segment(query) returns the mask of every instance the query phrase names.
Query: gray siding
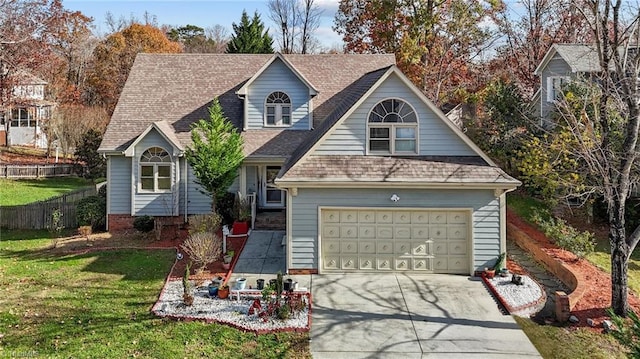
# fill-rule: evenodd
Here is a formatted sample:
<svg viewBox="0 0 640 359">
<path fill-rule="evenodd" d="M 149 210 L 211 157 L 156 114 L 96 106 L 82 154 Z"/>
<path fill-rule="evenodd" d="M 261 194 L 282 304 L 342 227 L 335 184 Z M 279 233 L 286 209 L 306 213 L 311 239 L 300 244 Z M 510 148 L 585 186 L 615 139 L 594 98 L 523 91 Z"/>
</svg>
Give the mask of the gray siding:
<svg viewBox="0 0 640 359">
<path fill-rule="evenodd" d="M 547 102 L 548 87 L 547 82 L 549 77 L 556 76 L 572 76 L 571 68 L 569 66 L 560 55 L 556 53 L 543 70 L 540 79 L 541 79 L 540 114 L 542 118 L 549 118 L 549 113 L 552 111 L 554 104 Z"/>
<path fill-rule="evenodd" d="M 318 206 L 399 208 L 473 208 L 473 244 L 474 268 L 480 269 L 491 264 L 500 252 L 500 211 L 499 200 L 494 197 L 492 190 L 428 190 L 396 189 L 315 189 L 299 188 L 297 196 L 292 197 L 292 241 L 291 254 L 292 258 L 291 269 L 298 269 L 318 268 Z M 396 203 L 391 202 L 389 198 L 394 192 L 402 199 Z"/>
<path fill-rule="evenodd" d="M 131 163 L 132 159 L 128 157 L 112 155 L 108 157 L 109 163 L 110 176 L 107 182 L 107 191 L 109 198 L 109 214 L 131 214 Z"/>
<path fill-rule="evenodd" d="M 320 144 L 315 153 L 321 155 L 364 155 L 366 151 L 367 119 L 370 111 L 377 103 L 386 98 L 401 98 L 413 106 L 417 113 L 419 122 L 419 151 L 421 155 L 441 155 L 456 156 L 477 155 L 432 111 L 396 76 L 392 75 L 388 78 L 361 105 Z"/>
<path fill-rule="evenodd" d="M 211 212 L 211 199 L 208 195 L 204 194 L 200 191 L 201 187 L 195 182 L 196 178 L 191 167 L 188 165 L 188 177 L 187 181 L 188 189 L 187 197 L 188 209 L 188 214 L 203 214 Z"/>
<path fill-rule="evenodd" d="M 253 192 L 257 193 L 258 191 L 259 186 L 258 185 L 257 166 L 247 166 L 246 171 L 246 181 L 247 181 L 246 185 L 247 193 L 253 193 Z"/>
<path fill-rule="evenodd" d="M 281 60 L 277 59 L 250 85 L 245 101 L 247 102 L 247 111 L 246 116 L 248 128 L 262 128 L 264 125 L 264 115 L 265 101 L 268 95 L 275 91 L 281 91 L 286 93 L 291 99 L 292 111 L 292 122 L 291 129 L 309 130 L 309 88 L 302 82 L 298 78 Z"/>
<path fill-rule="evenodd" d="M 149 193 L 139 192 L 138 177 L 140 155 L 150 147 L 160 147 L 164 149 L 170 154 L 172 153 L 172 147 L 157 131 L 152 130 L 136 145 L 133 158 L 135 164 L 133 167 L 133 175 L 136 181 L 134 203 L 134 215 L 139 216 L 143 215 L 160 216 L 164 216 L 179 215 L 173 208 L 179 204 L 180 196 L 179 198 L 178 177 L 180 172 L 179 163 L 177 158 L 172 157 L 172 171 L 173 193 Z"/>
</svg>

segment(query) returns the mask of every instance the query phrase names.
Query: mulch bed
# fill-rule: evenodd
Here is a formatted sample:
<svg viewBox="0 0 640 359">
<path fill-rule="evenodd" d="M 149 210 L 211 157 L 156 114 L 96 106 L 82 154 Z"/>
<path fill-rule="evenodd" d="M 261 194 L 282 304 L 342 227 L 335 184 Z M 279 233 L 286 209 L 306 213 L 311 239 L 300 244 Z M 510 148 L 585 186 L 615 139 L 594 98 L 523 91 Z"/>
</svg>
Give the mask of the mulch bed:
<svg viewBox="0 0 640 359">
<path fill-rule="evenodd" d="M 542 250 L 554 258 L 563 262 L 575 273 L 582 277 L 584 282 L 588 288 L 583 297 L 578 301 L 571 314 L 576 316 L 581 321 L 573 326 L 588 327 L 586 319 L 590 318 L 594 320 L 596 324 L 595 329 L 600 330 L 602 321 L 608 318 L 605 310 L 611 306 L 611 278 L 610 274 L 603 272 L 585 259 L 579 259 L 575 254 L 560 248 L 555 245 L 540 231 L 525 221 L 513 212 L 508 210 L 507 215 L 508 222 L 516 226 L 521 230 L 525 232 L 529 237 L 537 242 Z M 637 313 L 640 313 L 640 300 L 637 296 L 630 292 L 628 298 L 630 307 Z M 518 273 L 516 269 L 520 266 L 512 262 L 509 268 L 510 263 L 508 260 L 508 268 Z"/>
</svg>

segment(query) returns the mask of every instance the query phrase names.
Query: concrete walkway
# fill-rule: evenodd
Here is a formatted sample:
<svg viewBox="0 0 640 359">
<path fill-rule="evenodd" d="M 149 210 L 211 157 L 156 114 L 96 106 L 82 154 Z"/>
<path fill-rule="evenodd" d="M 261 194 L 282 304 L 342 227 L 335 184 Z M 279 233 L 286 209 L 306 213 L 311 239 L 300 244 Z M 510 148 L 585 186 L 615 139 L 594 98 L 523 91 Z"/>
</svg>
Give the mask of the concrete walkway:
<svg viewBox="0 0 640 359">
<path fill-rule="evenodd" d="M 511 316 L 502 314 L 497 304 L 479 279 L 465 276 L 424 274 L 350 274 L 335 274 L 284 276 L 294 280 L 311 291 L 313 300 L 311 337 L 311 351 L 314 358 L 463 358 L 540 358 L 539 354 Z M 256 287 L 256 279 L 261 278 L 267 281 L 275 277 L 278 271 L 285 272 L 286 251 L 281 242 L 284 231 L 253 231 L 250 236 L 235 266 L 232 281 L 239 277 L 247 277 L 247 286 Z"/>
</svg>

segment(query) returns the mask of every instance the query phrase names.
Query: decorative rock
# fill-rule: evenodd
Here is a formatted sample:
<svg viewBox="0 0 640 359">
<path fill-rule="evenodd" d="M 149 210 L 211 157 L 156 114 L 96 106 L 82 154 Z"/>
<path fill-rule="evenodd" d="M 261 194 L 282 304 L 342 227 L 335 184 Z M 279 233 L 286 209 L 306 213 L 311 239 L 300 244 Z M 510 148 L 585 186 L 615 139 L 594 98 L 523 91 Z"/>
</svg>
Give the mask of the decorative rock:
<svg viewBox="0 0 640 359">
<path fill-rule="evenodd" d="M 578 323 L 579 321 L 579 320 L 576 316 L 572 315 L 569 317 L 569 321 L 572 323 Z"/>
<path fill-rule="evenodd" d="M 595 321 L 591 318 L 587 318 L 586 323 L 587 321 L 587 324 L 591 327 L 595 327 L 596 325 Z"/>
<path fill-rule="evenodd" d="M 604 320 L 602 323 L 605 333 L 607 333 L 615 329 L 612 322 L 608 320 Z"/>
</svg>

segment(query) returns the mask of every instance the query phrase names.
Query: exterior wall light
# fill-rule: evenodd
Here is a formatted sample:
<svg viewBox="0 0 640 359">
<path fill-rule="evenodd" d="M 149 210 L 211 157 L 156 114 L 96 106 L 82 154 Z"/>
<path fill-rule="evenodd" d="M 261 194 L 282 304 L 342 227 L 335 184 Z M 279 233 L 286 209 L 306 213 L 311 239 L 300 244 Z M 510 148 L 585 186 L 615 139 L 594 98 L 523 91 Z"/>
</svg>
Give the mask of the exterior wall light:
<svg viewBox="0 0 640 359">
<path fill-rule="evenodd" d="M 390 198 L 390 200 L 394 202 L 398 202 L 400 199 L 400 198 L 397 194 L 393 194 Z"/>
</svg>

